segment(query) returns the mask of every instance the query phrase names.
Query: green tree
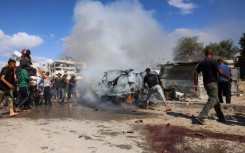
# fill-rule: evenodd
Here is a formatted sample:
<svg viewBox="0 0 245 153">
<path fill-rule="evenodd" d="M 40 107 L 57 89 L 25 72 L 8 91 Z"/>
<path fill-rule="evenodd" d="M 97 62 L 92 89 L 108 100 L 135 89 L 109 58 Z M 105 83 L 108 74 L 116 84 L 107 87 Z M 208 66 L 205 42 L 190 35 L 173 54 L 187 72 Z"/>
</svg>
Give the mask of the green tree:
<svg viewBox="0 0 245 153">
<path fill-rule="evenodd" d="M 194 37 L 183 37 L 178 40 L 177 43 L 176 47 L 174 49 L 174 54 L 173 52 L 174 57 L 173 60 L 177 62 L 191 62 L 196 61 L 200 59 L 200 57 L 203 57 L 203 43 L 198 42 L 198 37 L 196 36 L 192 36 Z"/>
<path fill-rule="evenodd" d="M 241 50 L 240 51 L 241 55 L 244 56 L 245 56 L 245 33 L 243 33 L 242 37 L 241 37 L 239 42 Z"/>
<path fill-rule="evenodd" d="M 216 43 L 211 43 L 205 47 L 205 49 L 209 48 L 213 48 L 211 49 L 213 50 L 215 55 L 218 55 L 220 50 L 221 50 L 221 48 L 219 44 L 220 43 L 218 43 L 214 42 Z"/>
<path fill-rule="evenodd" d="M 218 43 L 210 43 L 210 44 L 206 46 L 206 48 L 209 47 L 213 49 L 216 55 L 217 56 L 218 56 L 224 59 L 233 59 L 235 58 L 235 54 L 239 52 L 239 48 L 235 46 L 234 45 L 233 41 L 230 39 L 226 39 L 228 40 L 223 40 Z"/>
</svg>

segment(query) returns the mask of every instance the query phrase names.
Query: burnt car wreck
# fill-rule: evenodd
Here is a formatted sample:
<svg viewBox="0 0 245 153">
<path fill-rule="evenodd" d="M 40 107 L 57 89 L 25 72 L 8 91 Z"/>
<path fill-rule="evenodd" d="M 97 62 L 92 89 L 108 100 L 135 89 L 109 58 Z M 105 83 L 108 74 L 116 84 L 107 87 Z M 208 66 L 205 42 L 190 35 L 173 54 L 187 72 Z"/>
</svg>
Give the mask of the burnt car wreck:
<svg viewBox="0 0 245 153">
<path fill-rule="evenodd" d="M 98 87 L 96 91 L 96 93 L 98 96 L 111 101 L 114 103 L 125 102 L 129 104 L 130 104 L 134 101 L 140 100 L 139 99 L 140 95 L 143 95 L 144 91 L 143 86 L 143 72 L 140 73 L 133 70 L 134 69 L 125 70 L 121 70 L 115 69 L 117 70 L 111 70 L 104 72 L 104 75 L 101 82 Z"/>
</svg>

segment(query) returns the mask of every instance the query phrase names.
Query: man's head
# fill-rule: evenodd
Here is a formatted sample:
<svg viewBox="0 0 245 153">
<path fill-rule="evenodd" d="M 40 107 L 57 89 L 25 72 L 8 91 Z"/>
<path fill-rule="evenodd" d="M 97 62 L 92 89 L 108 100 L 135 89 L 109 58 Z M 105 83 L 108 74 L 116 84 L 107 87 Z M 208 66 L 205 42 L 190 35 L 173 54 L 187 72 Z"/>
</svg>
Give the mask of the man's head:
<svg viewBox="0 0 245 153">
<path fill-rule="evenodd" d="M 223 64 L 223 62 L 224 64 L 223 59 L 218 59 L 217 61 L 219 65 Z"/>
<path fill-rule="evenodd" d="M 146 74 L 150 74 L 151 73 L 151 69 L 149 68 L 148 68 L 144 71 L 146 71 Z"/>
<path fill-rule="evenodd" d="M 23 54 L 21 55 L 25 55 L 30 56 L 31 52 L 29 49 L 23 49 L 21 53 Z"/>
<path fill-rule="evenodd" d="M 16 66 L 16 61 L 14 59 L 10 58 L 8 61 L 8 66 L 12 68 L 15 68 Z"/>
<path fill-rule="evenodd" d="M 73 80 L 75 80 L 76 76 L 72 75 L 71 78 Z"/>
<path fill-rule="evenodd" d="M 69 76 L 66 74 L 64 74 L 63 77 L 65 79 Z"/>
<path fill-rule="evenodd" d="M 208 57 L 213 57 L 213 52 L 212 48 L 209 48 L 209 47 L 205 49 L 205 56 Z"/>
<path fill-rule="evenodd" d="M 45 75 L 49 76 L 51 74 L 47 71 L 45 74 Z"/>
</svg>

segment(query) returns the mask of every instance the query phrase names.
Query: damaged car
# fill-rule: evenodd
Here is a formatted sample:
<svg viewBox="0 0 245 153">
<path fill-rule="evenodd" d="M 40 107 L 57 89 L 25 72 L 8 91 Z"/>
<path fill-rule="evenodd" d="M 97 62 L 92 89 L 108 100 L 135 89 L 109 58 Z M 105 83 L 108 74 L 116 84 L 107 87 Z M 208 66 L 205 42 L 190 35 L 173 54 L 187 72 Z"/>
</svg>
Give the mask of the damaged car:
<svg viewBox="0 0 245 153">
<path fill-rule="evenodd" d="M 104 72 L 104 75 L 101 82 L 98 87 L 96 91 L 96 93 L 98 96 L 103 98 L 107 100 L 111 100 L 112 102 L 117 103 L 124 101 L 127 103 L 131 104 L 133 101 L 137 101 L 139 99 L 139 95 L 143 94 L 143 89 L 144 91 L 143 84 L 143 73 L 145 72 L 137 72 L 133 69 L 126 70 L 122 70 L 114 69 L 116 70 L 111 70 Z"/>
</svg>

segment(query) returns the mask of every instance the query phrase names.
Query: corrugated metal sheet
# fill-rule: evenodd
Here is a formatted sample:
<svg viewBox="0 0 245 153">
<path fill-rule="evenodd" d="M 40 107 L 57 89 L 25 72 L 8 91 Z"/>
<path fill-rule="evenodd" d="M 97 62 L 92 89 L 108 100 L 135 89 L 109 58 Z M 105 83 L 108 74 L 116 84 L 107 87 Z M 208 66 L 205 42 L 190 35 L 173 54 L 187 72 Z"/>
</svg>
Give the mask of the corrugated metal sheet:
<svg viewBox="0 0 245 153">
<path fill-rule="evenodd" d="M 182 63 L 176 64 L 158 65 L 161 67 L 160 70 L 160 77 L 165 88 L 171 88 L 175 87 L 177 91 L 179 91 L 185 93 L 187 97 L 200 97 L 199 93 L 194 92 L 193 87 L 193 81 L 195 69 L 197 62 L 193 62 L 195 63 Z"/>
<path fill-rule="evenodd" d="M 192 63 L 181 63 L 175 64 L 157 65 L 160 66 L 160 77 L 162 81 L 164 87 L 168 89 L 169 88 L 173 88 L 173 86 L 175 86 L 177 91 L 179 91 L 185 93 L 186 97 L 197 98 L 203 99 L 207 99 L 207 95 L 205 90 L 204 88 L 202 74 L 199 75 L 198 88 L 198 92 L 195 92 L 193 87 L 194 83 L 193 78 L 194 80 L 194 74 L 196 66 L 199 63 L 196 62 Z M 238 86 L 239 74 L 239 70 L 236 68 L 232 68 L 233 79 L 232 86 L 232 93 L 237 92 Z"/>
</svg>

